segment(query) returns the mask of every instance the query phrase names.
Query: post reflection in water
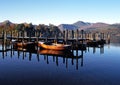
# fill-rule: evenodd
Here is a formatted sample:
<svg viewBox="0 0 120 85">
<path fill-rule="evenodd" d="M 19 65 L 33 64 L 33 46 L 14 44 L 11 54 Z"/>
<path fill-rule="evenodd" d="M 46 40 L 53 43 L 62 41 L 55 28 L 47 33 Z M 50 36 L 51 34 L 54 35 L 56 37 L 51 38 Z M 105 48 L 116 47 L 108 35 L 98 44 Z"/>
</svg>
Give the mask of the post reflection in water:
<svg viewBox="0 0 120 85">
<path fill-rule="evenodd" d="M 39 49 L 40 50 L 11 49 L 2 51 L 1 49 L 0 54 L 0 68 L 1 66 L 0 75 L 0 84 L 3 85 L 8 85 L 10 82 L 12 85 L 65 85 L 80 85 L 78 84 L 87 85 L 106 85 L 120 85 L 119 78 L 119 76 L 120 68 L 118 68 L 120 64 L 119 60 L 120 60 L 119 54 L 118 50 L 120 50 L 120 46 L 116 46 L 108 45 L 100 45 L 102 46 L 94 47 L 87 47 L 86 50 L 82 50 L 78 49 L 77 50 L 61 51 L 45 50 Z M 109 46 L 111 47 L 109 48 L 108 46 Z M 8 84 L 3 84 L 6 83 Z"/>
<path fill-rule="evenodd" d="M 100 49 L 100 54 L 104 54 L 104 45 L 100 45 L 96 47 L 90 47 L 88 45 L 87 50 L 85 50 L 85 53 L 86 51 L 90 52 L 90 48 L 93 48 L 93 54 L 95 54 L 96 53 L 96 50 L 98 48 Z M 108 46 L 109 46 L 109 45 Z M 110 48 L 110 47 L 109 47 Z"/>
<path fill-rule="evenodd" d="M 76 60 L 76 69 L 78 69 L 78 63 L 79 59 L 84 60 L 81 58 L 83 58 L 83 51 L 81 51 L 82 54 L 80 55 L 78 55 L 78 50 L 75 52 L 77 53 L 75 57 L 74 54 L 74 53 L 69 50 L 70 51 L 64 51 L 66 52 L 62 51 L 47 50 L 38 50 L 40 51 L 34 50 L 34 52 L 32 51 L 28 51 L 24 49 L 9 49 L 11 50 L 2 52 L 3 60 L 8 54 L 8 52 L 10 52 L 10 56 L 11 58 L 16 56 L 14 56 L 16 53 L 19 60 L 22 55 L 22 57 L 23 61 L 26 57 L 27 54 L 29 58 L 28 57 L 29 61 L 32 61 L 32 56 L 33 58 L 32 54 L 36 54 L 36 56 L 39 63 L 40 59 L 40 56 L 43 55 L 44 59 L 48 65 L 51 61 L 49 61 L 49 57 L 53 57 L 53 62 L 57 63 L 56 64 L 56 66 L 59 66 L 59 59 L 62 58 L 63 62 L 63 64 L 66 64 L 66 68 L 68 68 L 68 60 L 72 59 L 71 60 L 71 64 L 74 65 L 74 60 Z M 83 61 L 81 62 L 81 66 L 83 66 Z"/>
<path fill-rule="evenodd" d="M 68 68 L 68 64 L 71 59 L 71 65 L 75 65 L 76 63 L 76 70 L 78 70 L 79 66 L 79 61 L 80 63 L 81 61 L 80 66 L 83 67 L 83 62 L 84 52 L 87 53 L 85 52 L 89 52 L 90 49 L 88 48 L 92 48 L 91 47 L 87 47 L 87 49 L 85 50 L 78 50 L 80 49 L 72 50 L 61 51 L 49 50 L 42 49 L 36 50 L 37 49 L 31 50 L 21 48 L 13 49 L 13 47 L 11 44 L 11 49 L 6 51 L 2 51 L 1 50 L 3 59 L 8 55 L 7 52 L 11 51 L 10 52 L 9 56 L 10 54 L 11 58 L 16 54 L 17 54 L 18 60 L 21 56 L 22 54 L 22 58 L 23 60 L 28 56 L 29 61 L 32 61 L 33 54 L 35 54 L 38 62 L 40 61 L 40 56 L 42 55 L 47 64 L 48 64 L 52 61 L 49 61 L 49 57 L 50 57 L 54 58 L 51 60 L 56 63 L 56 66 L 59 66 L 59 59 L 63 58 L 62 59 L 63 64 L 65 64 L 65 67 Z M 104 52 L 104 45 L 101 45 L 98 47 L 97 48 L 100 48 L 100 53 L 103 54 Z M 93 48 L 93 54 L 96 52 L 96 47 L 92 47 Z"/>
<path fill-rule="evenodd" d="M 77 56 L 79 55 L 75 56 L 74 56 L 72 52 L 69 50 L 70 51 L 66 50 L 68 51 L 62 51 L 48 50 L 40 50 L 39 53 L 40 55 L 44 55 L 44 59 L 45 59 L 47 64 L 49 64 L 49 57 L 53 56 L 51 57 L 53 57 L 53 62 L 56 62 L 56 66 L 59 66 L 59 58 L 62 58 L 63 60 L 63 64 L 66 64 L 66 68 L 68 68 L 68 60 L 72 59 L 71 60 L 71 64 L 74 65 L 74 61 L 76 58 L 76 69 L 78 69 L 78 59 L 82 58 L 84 57 L 80 57 L 84 55 L 82 54 L 83 55 Z M 83 51 L 81 52 L 83 53 Z"/>
</svg>

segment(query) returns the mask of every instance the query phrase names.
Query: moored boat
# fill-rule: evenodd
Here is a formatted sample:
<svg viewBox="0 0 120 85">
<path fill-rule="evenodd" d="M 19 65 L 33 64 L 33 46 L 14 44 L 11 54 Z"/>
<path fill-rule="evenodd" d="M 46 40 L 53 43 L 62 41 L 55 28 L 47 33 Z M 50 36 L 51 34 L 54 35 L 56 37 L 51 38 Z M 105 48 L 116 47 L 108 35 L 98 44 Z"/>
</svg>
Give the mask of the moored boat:
<svg viewBox="0 0 120 85">
<path fill-rule="evenodd" d="M 14 42 L 13 46 L 15 47 L 13 48 L 26 48 L 26 49 L 30 48 L 35 47 L 35 43 L 33 42 Z"/>
<path fill-rule="evenodd" d="M 70 45 L 58 44 L 54 43 L 50 43 L 38 42 L 38 46 L 45 49 L 56 50 L 64 50 L 70 47 Z"/>
</svg>

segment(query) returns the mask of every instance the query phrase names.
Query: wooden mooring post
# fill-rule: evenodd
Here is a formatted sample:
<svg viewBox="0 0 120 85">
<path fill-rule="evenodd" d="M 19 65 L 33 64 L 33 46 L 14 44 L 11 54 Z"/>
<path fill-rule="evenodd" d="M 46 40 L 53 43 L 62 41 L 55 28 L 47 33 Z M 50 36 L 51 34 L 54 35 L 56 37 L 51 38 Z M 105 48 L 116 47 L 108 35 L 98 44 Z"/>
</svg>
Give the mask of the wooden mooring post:
<svg viewBox="0 0 120 85">
<path fill-rule="evenodd" d="M 82 36 L 82 45 L 83 43 L 83 36 L 84 30 L 81 30 Z"/>
<path fill-rule="evenodd" d="M 110 33 L 107 33 L 107 39 L 105 39 L 109 42 L 107 43 L 110 44 L 110 37 L 111 37 Z"/>
<path fill-rule="evenodd" d="M 17 41 L 19 41 L 19 35 L 20 37 L 19 32 L 19 30 L 17 33 Z"/>
<path fill-rule="evenodd" d="M 77 28 L 76 33 L 76 48 L 78 48 L 78 42 L 79 34 L 79 30 Z"/>
<path fill-rule="evenodd" d="M 74 30 L 72 30 L 72 40 L 74 37 Z"/>
<path fill-rule="evenodd" d="M 2 34 L 3 32 L 2 37 L 2 42 L 3 40 L 2 45 L 2 50 L 5 51 L 6 50 L 6 46 L 7 38 L 6 31 L 4 29 L 3 31 Z"/>
<path fill-rule="evenodd" d="M 65 42 L 65 44 L 67 44 L 68 36 L 68 30 L 64 30 L 63 33 L 63 38 Z"/>
</svg>

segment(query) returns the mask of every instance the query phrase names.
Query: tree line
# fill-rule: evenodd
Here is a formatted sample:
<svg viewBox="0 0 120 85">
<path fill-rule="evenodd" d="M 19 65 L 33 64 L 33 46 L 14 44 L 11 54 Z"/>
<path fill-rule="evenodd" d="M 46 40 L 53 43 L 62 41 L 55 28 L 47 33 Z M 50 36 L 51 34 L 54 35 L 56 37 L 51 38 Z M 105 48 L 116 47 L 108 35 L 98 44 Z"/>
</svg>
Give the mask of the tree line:
<svg viewBox="0 0 120 85">
<path fill-rule="evenodd" d="M 63 34 L 62 33 L 58 27 L 54 25 L 51 24 L 47 25 L 44 24 L 34 25 L 32 23 L 28 24 L 24 23 L 18 24 L 13 24 L 7 23 L 3 25 L 0 25 L 0 34 L 4 33 L 3 32 L 3 30 L 7 32 L 7 34 L 10 34 L 12 31 L 14 35 L 17 35 L 18 31 L 19 33 L 20 31 L 21 35 L 25 33 L 26 31 L 26 36 L 29 36 L 27 37 L 31 36 L 32 37 L 37 35 L 39 37 L 52 37 L 59 36 L 57 37 L 62 36 L 59 34 Z"/>
</svg>

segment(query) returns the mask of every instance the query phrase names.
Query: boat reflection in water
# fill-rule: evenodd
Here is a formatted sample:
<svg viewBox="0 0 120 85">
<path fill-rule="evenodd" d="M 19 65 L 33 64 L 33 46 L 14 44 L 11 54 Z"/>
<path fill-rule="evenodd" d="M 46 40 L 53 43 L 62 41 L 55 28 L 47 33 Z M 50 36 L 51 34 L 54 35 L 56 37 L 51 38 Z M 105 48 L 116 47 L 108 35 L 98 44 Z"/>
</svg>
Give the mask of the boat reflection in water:
<svg viewBox="0 0 120 85">
<path fill-rule="evenodd" d="M 22 57 L 23 61 L 26 57 L 30 60 L 28 61 L 32 61 L 32 57 L 36 58 L 34 57 L 36 57 L 38 62 L 41 60 L 39 59 L 43 57 L 47 64 L 49 64 L 51 61 L 52 58 L 53 62 L 56 62 L 57 67 L 61 61 L 66 65 L 66 68 L 68 68 L 68 66 L 71 62 L 71 65 L 75 65 L 75 66 L 77 70 L 80 65 L 82 68 L 83 64 L 83 54 L 90 51 L 91 49 L 91 47 L 87 47 L 87 49 L 85 50 L 80 49 L 76 50 L 75 49 L 73 50 L 69 49 L 65 50 L 57 50 L 43 49 L 40 48 L 39 50 L 37 47 L 32 46 L 31 49 L 24 48 L 20 47 L 15 48 L 12 46 L 10 47 L 12 48 L 6 51 L 4 51 L 2 52 L 3 60 L 5 56 L 9 55 L 12 57 L 10 58 L 15 57 L 17 56 L 15 56 L 17 53 L 18 59 Z M 104 46 L 99 46 L 100 50 L 100 53 L 103 54 L 104 52 Z M 96 47 L 93 47 L 93 55 L 96 51 Z"/>
<path fill-rule="evenodd" d="M 119 66 L 120 64 L 119 59 L 120 61 L 120 56 L 119 58 L 120 52 L 117 51 L 120 50 L 120 46 L 106 45 L 102 45 L 98 47 L 87 47 L 86 50 L 79 50 L 81 49 L 75 50 L 77 49 L 72 50 L 60 51 L 51 50 L 35 49 L 24 49 L 22 48 L 5 50 L 0 52 L 0 67 L 2 67 L 0 71 L 0 84 L 3 85 L 10 85 L 8 84 L 15 85 L 75 85 L 102 85 L 120 85 L 120 80 L 119 82 L 120 73 L 119 75 L 120 70 Z"/>
<path fill-rule="evenodd" d="M 41 56 L 45 58 L 44 59 L 48 65 L 51 61 L 48 60 L 52 59 L 54 63 L 55 61 L 57 66 L 59 65 L 59 60 L 60 62 L 62 58 L 63 64 L 67 65 L 66 66 L 67 69 L 68 67 L 68 63 L 72 62 L 71 63 L 71 65 L 76 65 L 76 69 L 78 69 L 79 65 L 78 65 L 79 63 L 82 68 L 83 64 L 83 56 L 84 52 L 89 52 L 90 48 L 89 50 L 89 46 L 86 50 L 67 50 L 69 49 L 65 50 L 57 50 L 41 49 L 34 48 L 30 49 L 26 49 L 21 47 L 16 48 L 12 48 L 12 47 L 11 45 L 11 49 L 7 50 L 8 51 L 4 51 L 2 52 L 3 60 L 5 56 L 10 55 L 12 59 L 13 56 L 17 54 L 18 58 L 18 60 L 21 56 L 23 60 L 27 57 L 26 56 L 28 57 L 29 61 L 32 61 L 32 57 L 36 57 L 38 62 L 40 61 L 40 58 Z M 104 46 L 100 46 L 99 49 L 100 47 L 100 53 L 103 54 L 104 52 Z M 93 55 L 96 51 L 96 47 L 93 47 Z M 9 52 L 10 51 L 9 55 L 7 52 Z"/>
<path fill-rule="evenodd" d="M 74 61 L 76 60 L 76 69 L 78 69 L 78 60 L 81 59 L 82 61 L 81 62 L 81 66 L 83 66 L 83 51 L 80 53 L 82 53 L 79 57 L 78 54 L 75 56 L 74 57 L 74 53 L 70 50 L 59 51 L 53 50 L 47 50 L 43 49 L 39 51 L 40 55 L 44 55 L 44 58 L 45 56 L 47 60 L 47 64 L 49 64 L 49 59 L 48 59 L 51 55 L 53 57 L 53 61 L 57 60 L 56 61 L 56 65 L 58 66 L 59 64 L 58 60 L 59 62 L 59 58 L 63 58 L 63 63 L 67 64 L 66 65 L 66 69 L 68 66 L 68 60 L 71 60 L 71 64 L 74 65 Z"/>
<path fill-rule="evenodd" d="M 59 59 L 62 59 L 63 60 L 63 64 L 67 65 L 66 66 L 67 69 L 68 67 L 68 63 L 71 63 L 69 62 L 70 60 L 72 65 L 76 65 L 76 69 L 78 69 L 78 60 L 82 59 L 81 60 L 81 66 L 83 66 L 83 51 L 81 51 L 81 55 L 79 52 L 78 54 L 78 50 L 76 51 L 76 55 L 74 55 L 74 51 L 70 50 L 55 50 L 41 49 L 37 50 L 39 49 L 27 49 L 19 47 L 20 48 L 13 48 L 12 50 L 12 47 L 9 51 L 3 52 L 2 53 L 3 59 L 6 58 L 4 57 L 9 55 L 12 57 L 10 58 L 15 57 L 16 57 L 16 54 L 19 60 L 22 56 L 23 61 L 27 56 L 30 62 L 31 60 L 32 62 L 32 57 L 36 57 L 38 62 L 39 62 L 41 57 L 44 57 L 44 59 L 48 65 L 51 61 L 48 60 L 51 59 L 54 61 L 52 62 L 56 62 L 57 67 L 59 64 Z M 78 55 L 79 53 L 80 55 Z"/>
<path fill-rule="evenodd" d="M 50 50 L 46 49 L 42 49 L 38 51 L 41 55 L 47 55 L 58 56 L 67 57 L 68 54 L 68 57 L 72 57 L 73 55 L 70 50 L 58 51 L 60 50 Z"/>
</svg>

